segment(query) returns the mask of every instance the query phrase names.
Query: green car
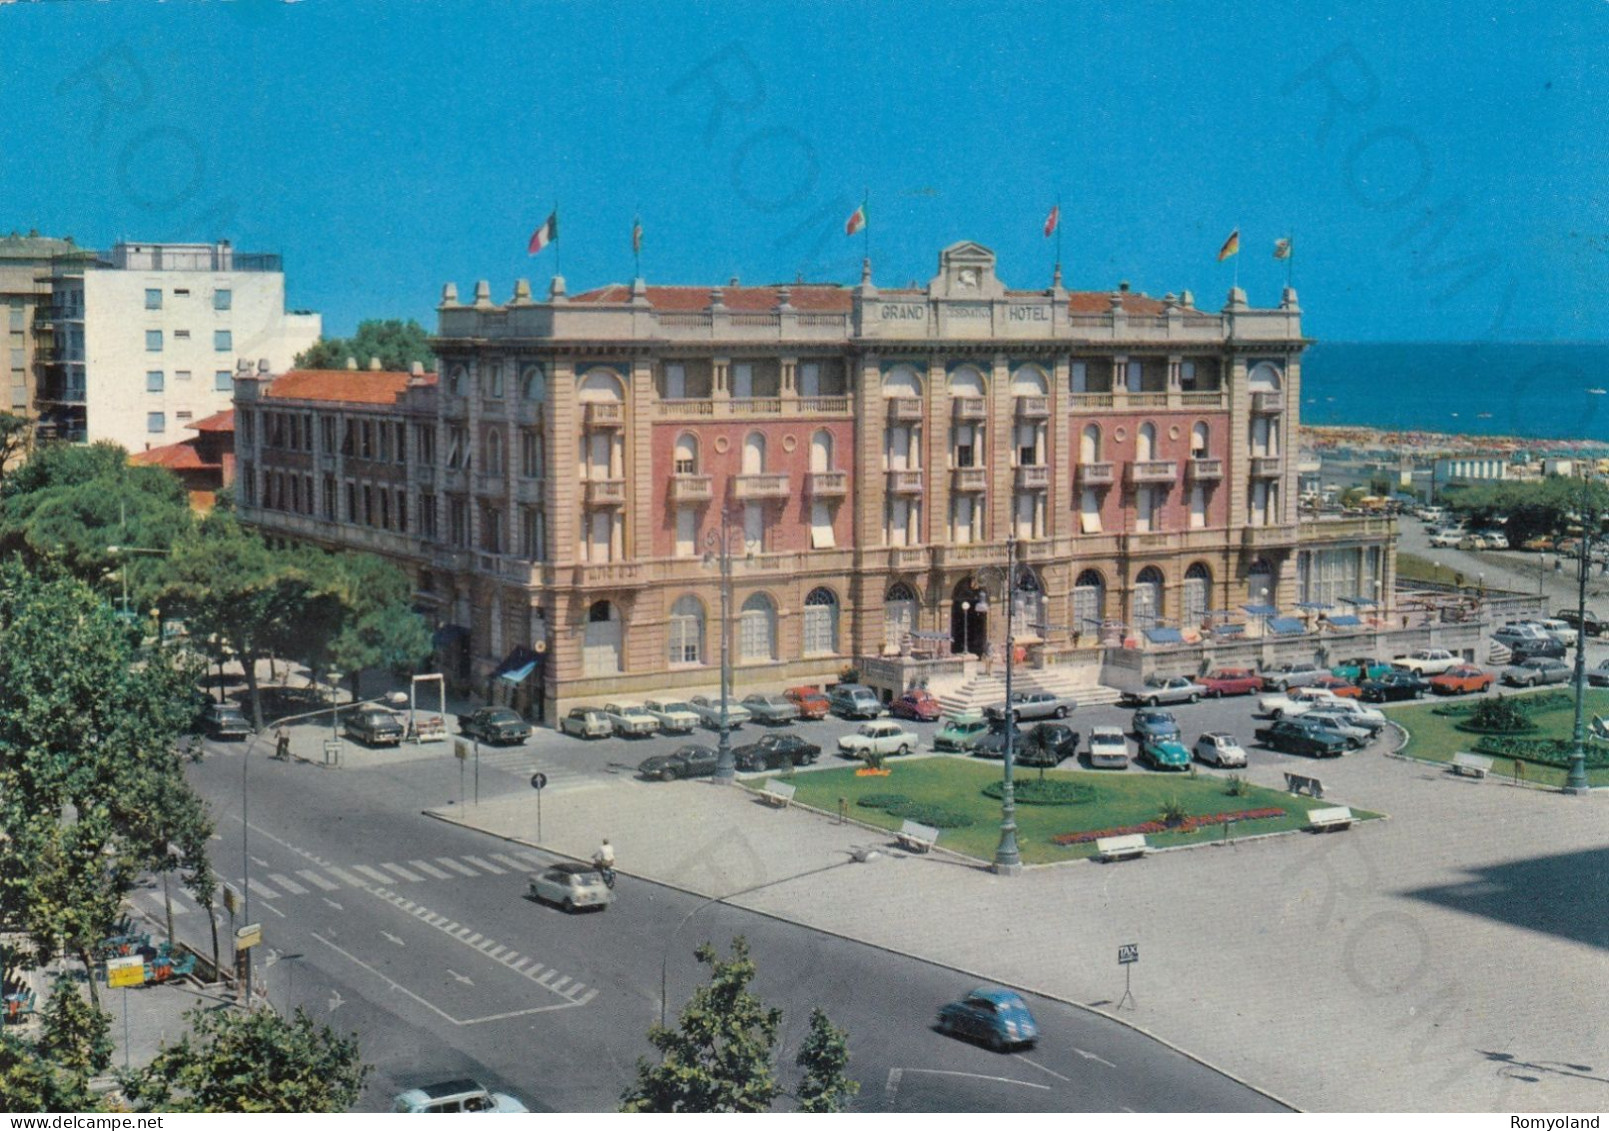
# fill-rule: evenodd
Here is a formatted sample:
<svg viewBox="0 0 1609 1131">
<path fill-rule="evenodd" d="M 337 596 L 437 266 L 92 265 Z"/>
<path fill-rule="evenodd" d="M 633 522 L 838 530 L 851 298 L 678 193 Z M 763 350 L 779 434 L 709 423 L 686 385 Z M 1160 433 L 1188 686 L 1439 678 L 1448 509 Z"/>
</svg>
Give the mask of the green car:
<svg viewBox="0 0 1609 1131">
<path fill-rule="evenodd" d="M 970 751 L 976 743 L 990 731 L 990 723 L 981 717 L 965 717 L 957 718 L 952 716 L 945 719 L 933 740 L 934 750 Z"/>
<path fill-rule="evenodd" d="M 1183 744 L 1174 739 L 1154 739 L 1141 744 L 1140 759 L 1156 770 L 1187 770 L 1191 762 L 1190 754 Z"/>
<path fill-rule="evenodd" d="M 1330 669 L 1332 675 L 1354 683 L 1359 683 L 1363 680 L 1374 680 L 1393 669 L 1388 661 L 1367 657 L 1358 657 L 1344 660 Z"/>
</svg>

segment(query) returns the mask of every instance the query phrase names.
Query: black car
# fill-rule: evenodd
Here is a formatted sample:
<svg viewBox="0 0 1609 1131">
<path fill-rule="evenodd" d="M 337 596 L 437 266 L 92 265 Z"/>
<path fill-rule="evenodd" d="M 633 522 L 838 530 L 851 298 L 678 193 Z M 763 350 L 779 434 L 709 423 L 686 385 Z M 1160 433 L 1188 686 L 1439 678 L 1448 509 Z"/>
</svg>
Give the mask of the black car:
<svg viewBox="0 0 1609 1131">
<path fill-rule="evenodd" d="M 507 707 L 485 706 L 466 716 L 459 716 L 460 732 L 465 736 L 491 744 L 505 744 L 523 743 L 531 736 L 532 728 L 519 714 Z"/>
<path fill-rule="evenodd" d="M 253 730 L 238 707 L 232 704 L 219 704 L 213 703 L 206 707 L 201 716 L 201 726 L 207 737 L 223 740 L 245 739 Z"/>
<path fill-rule="evenodd" d="M 1588 636 L 1599 636 L 1603 634 L 1605 625 L 1604 621 L 1599 618 L 1597 614 L 1589 610 L 1585 614 L 1584 620 L 1578 623 L 1578 609 L 1560 609 L 1554 613 L 1554 619 L 1562 621 Z"/>
<path fill-rule="evenodd" d="M 1367 702 L 1386 702 L 1421 698 L 1432 689 L 1428 680 L 1410 671 L 1398 669 L 1386 673 L 1376 679 L 1365 681 L 1359 685 L 1361 699 Z"/>
<path fill-rule="evenodd" d="M 405 733 L 405 728 L 397 715 L 386 709 L 377 707 L 359 708 L 345 717 L 345 731 L 348 736 L 371 746 L 401 746 Z"/>
<path fill-rule="evenodd" d="M 969 753 L 976 757 L 1003 759 L 1006 732 L 1003 726 L 995 725 L 985 734 L 976 740 L 971 747 Z M 1014 729 L 1012 737 L 1014 763 L 1020 763 L 1022 754 L 1027 747 L 1028 739 L 1021 727 Z"/>
<path fill-rule="evenodd" d="M 1528 659 L 1563 659 L 1566 655 L 1566 646 L 1554 636 L 1549 635 L 1541 639 L 1530 639 L 1518 641 L 1510 646 L 1512 662 L 1516 664 Z"/>
<path fill-rule="evenodd" d="M 1299 718 L 1276 721 L 1266 727 L 1258 728 L 1254 733 L 1255 740 L 1265 747 L 1284 753 L 1302 754 L 1317 757 L 1339 756 L 1346 750 L 1346 741 L 1340 737 L 1304 724 Z"/>
<path fill-rule="evenodd" d="M 821 747 L 792 734 L 767 734 L 755 742 L 736 748 L 733 752 L 736 768 L 743 771 L 768 770 L 784 767 L 814 763 L 821 753 Z"/>
<path fill-rule="evenodd" d="M 1053 768 L 1065 759 L 1076 755 L 1081 739 L 1080 733 L 1063 723 L 1052 722 L 1041 724 L 1028 734 L 1025 742 L 1013 759 L 1022 766 Z"/>
<path fill-rule="evenodd" d="M 644 760 L 638 767 L 638 774 L 645 778 L 666 781 L 684 778 L 712 775 L 715 771 L 718 754 L 714 748 L 690 743 L 681 747 L 669 754 L 652 756 Z"/>
</svg>

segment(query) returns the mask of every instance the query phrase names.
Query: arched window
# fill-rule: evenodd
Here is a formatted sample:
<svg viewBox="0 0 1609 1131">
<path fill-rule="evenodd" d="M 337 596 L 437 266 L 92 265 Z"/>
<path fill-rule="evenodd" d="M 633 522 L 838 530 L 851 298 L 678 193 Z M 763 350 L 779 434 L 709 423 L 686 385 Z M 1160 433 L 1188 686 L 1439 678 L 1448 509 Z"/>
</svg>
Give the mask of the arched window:
<svg viewBox="0 0 1609 1131">
<path fill-rule="evenodd" d="M 1101 573 L 1095 570 L 1084 570 L 1078 575 L 1072 594 L 1073 630 L 1082 635 L 1098 635 L 1106 616 L 1106 583 Z"/>
<path fill-rule="evenodd" d="M 1181 624 L 1185 626 L 1195 626 L 1204 623 L 1209 607 L 1212 577 L 1210 569 L 1205 563 L 1197 562 L 1192 564 L 1186 572 L 1181 593 Z"/>
<path fill-rule="evenodd" d="M 1153 566 L 1147 566 L 1139 573 L 1133 589 L 1131 623 L 1137 632 L 1156 627 L 1163 614 L 1163 576 L 1160 570 Z"/>
<path fill-rule="evenodd" d="M 1011 393 L 1012 397 L 1037 396 L 1047 395 L 1048 385 L 1044 373 L 1035 366 L 1021 366 L 1012 374 Z"/>
<path fill-rule="evenodd" d="M 761 432 L 751 432 L 745 437 L 742 458 L 742 474 L 759 474 L 765 472 L 766 456 L 766 438 Z"/>
<path fill-rule="evenodd" d="M 521 384 L 521 395 L 524 400 L 540 402 L 546 400 L 546 379 L 542 366 L 533 364 L 525 367 L 522 373 Z"/>
<path fill-rule="evenodd" d="M 1209 442 L 1210 438 L 1209 427 L 1206 422 L 1198 422 L 1193 425 L 1191 435 L 1191 458 L 1206 458 L 1209 454 Z"/>
<path fill-rule="evenodd" d="M 1015 636 L 1038 636 L 1046 622 L 1043 585 L 1032 569 L 1026 566 L 1019 566 L 1016 583 L 1012 588 L 1011 613 L 1011 627 Z"/>
<path fill-rule="evenodd" d="M 1275 579 L 1273 567 L 1264 559 L 1260 558 L 1252 562 L 1248 570 L 1247 593 L 1247 603 L 1251 605 L 1272 606 L 1275 586 Z"/>
<path fill-rule="evenodd" d="M 885 649 L 898 653 L 902 648 L 908 635 L 916 630 L 917 608 L 917 596 L 913 589 L 904 582 L 896 582 L 887 592 L 885 599 Z"/>
<path fill-rule="evenodd" d="M 1147 422 L 1140 426 L 1136 439 L 1136 461 L 1152 461 L 1156 459 L 1156 442 L 1157 432 L 1154 424 Z"/>
<path fill-rule="evenodd" d="M 677 437 L 674 449 L 673 473 L 679 475 L 688 475 L 697 474 L 699 469 L 699 444 L 697 438 L 690 433 L 683 433 Z"/>
<path fill-rule="evenodd" d="M 895 398 L 899 397 L 920 398 L 922 394 L 922 381 L 915 368 L 907 364 L 901 364 L 892 368 L 884 375 L 883 386 L 883 394 L 885 398 Z"/>
<path fill-rule="evenodd" d="M 484 388 L 485 395 L 494 399 L 501 399 L 504 395 L 504 380 L 502 363 L 492 362 L 485 367 Z"/>
<path fill-rule="evenodd" d="M 777 657 L 776 607 L 770 597 L 762 593 L 755 593 L 746 598 L 740 609 L 738 650 L 739 660 L 744 662 L 775 661 Z"/>
<path fill-rule="evenodd" d="M 1282 376 L 1278 367 L 1270 362 L 1260 362 L 1252 367 L 1248 374 L 1248 388 L 1254 392 L 1261 392 L 1279 391 L 1282 386 Z"/>
<path fill-rule="evenodd" d="M 669 626 L 669 645 L 668 662 L 673 665 L 703 664 L 705 621 L 704 606 L 698 598 L 689 594 L 681 597 L 674 603 L 670 611 Z"/>
<path fill-rule="evenodd" d="M 812 590 L 805 598 L 802 621 L 803 655 L 835 654 L 838 650 L 838 603 L 836 595 L 824 586 Z"/>
<path fill-rule="evenodd" d="M 485 446 L 485 456 L 486 472 L 491 475 L 501 475 L 504 470 L 504 449 L 501 431 L 494 428 L 487 432 Z"/>
<path fill-rule="evenodd" d="M 618 674 L 621 670 L 623 624 L 617 607 L 611 601 L 604 600 L 593 603 L 589 608 L 584 630 L 583 651 L 583 673 L 590 676 Z"/>
<path fill-rule="evenodd" d="M 812 472 L 826 472 L 834 469 L 834 438 L 830 431 L 823 429 L 815 432 L 812 436 L 810 458 L 810 468 Z"/>
<path fill-rule="evenodd" d="M 585 374 L 578 386 L 578 400 L 584 403 L 621 403 L 624 399 L 623 386 L 617 374 L 605 368 L 594 368 Z"/>
<path fill-rule="evenodd" d="M 985 396 L 985 382 L 980 372 L 972 366 L 961 366 L 951 373 L 949 379 L 949 392 L 952 397 L 965 397 L 972 398 Z"/>
<path fill-rule="evenodd" d="M 1080 443 L 1080 462 L 1085 464 L 1101 462 L 1102 438 L 1099 426 L 1091 422 L 1083 428 Z"/>
</svg>

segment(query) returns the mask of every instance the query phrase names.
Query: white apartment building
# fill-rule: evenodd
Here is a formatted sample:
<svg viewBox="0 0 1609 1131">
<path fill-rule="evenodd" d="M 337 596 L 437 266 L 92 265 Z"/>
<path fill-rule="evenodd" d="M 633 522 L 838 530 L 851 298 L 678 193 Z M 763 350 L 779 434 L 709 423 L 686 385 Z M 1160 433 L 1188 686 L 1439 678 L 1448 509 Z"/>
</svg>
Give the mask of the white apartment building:
<svg viewBox="0 0 1609 1131">
<path fill-rule="evenodd" d="M 62 437 L 83 442 L 113 440 L 133 453 L 185 439 L 191 423 L 232 407 L 234 373 L 241 358 L 282 371 L 321 336 L 321 318 L 317 313 L 285 311 L 284 278 L 279 255 L 237 253 L 227 241 L 193 244 L 115 244 L 110 254 L 59 260 L 50 272 L 51 302 L 38 316 L 48 330 L 36 400 L 41 425 Z"/>
</svg>

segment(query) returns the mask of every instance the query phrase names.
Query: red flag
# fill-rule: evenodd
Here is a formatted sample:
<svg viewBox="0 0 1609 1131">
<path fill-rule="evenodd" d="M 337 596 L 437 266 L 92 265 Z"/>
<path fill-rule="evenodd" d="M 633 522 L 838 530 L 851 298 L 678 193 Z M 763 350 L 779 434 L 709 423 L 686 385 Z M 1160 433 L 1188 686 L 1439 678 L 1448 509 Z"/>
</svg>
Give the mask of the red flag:
<svg viewBox="0 0 1609 1131">
<path fill-rule="evenodd" d="M 1059 224 L 1059 204 L 1052 207 L 1045 221 L 1044 226 L 1043 233 L 1046 238 L 1050 237 L 1055 231 Z"/>
<path fill-rule="evenodd" d="M 865 228 L 867 221 L 867 215 L 866 204 L 863 202 L 848 219 L 845 226 L 846 235 L 853 235 Z"/>
<path fill-rule="evenodd" d="M 528 244 L 528 254 L 534 255 L 541 251 L 558 237 L 558 219 L 556 209 L 547 219 L 532 235 Z"/>
</svg>

